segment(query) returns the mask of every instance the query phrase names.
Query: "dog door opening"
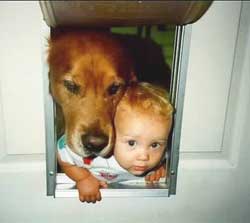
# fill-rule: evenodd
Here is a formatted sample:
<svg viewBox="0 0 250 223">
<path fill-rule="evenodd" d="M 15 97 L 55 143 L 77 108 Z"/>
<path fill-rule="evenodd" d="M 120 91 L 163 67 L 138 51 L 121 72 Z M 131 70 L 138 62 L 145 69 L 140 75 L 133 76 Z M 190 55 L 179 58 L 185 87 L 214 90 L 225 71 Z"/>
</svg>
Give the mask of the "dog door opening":
<svg viewBox="0 0 250 223">
<path fill-rule="evenodd" d="M 146 82 L 156 86 L 160 86 L 165 89 L 170 101 L 171 69 L 173 61 L 174 46 L 175 30 L 175 26 L 167 25 L 160 25 L 156 26 L 122 27 L 110 28 L 115 37 L 122 43 L 128 54 L 132 59 L 135 65 L 135 71 L 137 80 L 141 82 Z M 165 171 L 160 179 L 154 178 L 156 182 L 149 183 L 145 181 L 145 174 L 141 176 L 135 176 L 126 172 L 118 174 L 103 160 L 104 164 L 101 162 L 100 166 L 95 167 L 96 174 L 108 182 L 108 187 L 105 189 L 101 189 L 103 196 L 113 196 L 114 190 L 112 189 L 119 189 L 119 196 L 127 195 L 132 193 L 138 189 L 137 196 L 143 192 L 144 196 L 168 196 L 170 165 L 171 152 L 172 124 L 171 125 L 169 131 L 167 142 L 167 147 L 162 159 L 159 160 L 159 165 L 154 165 L 153 170 L 157 170 L 160 165 L 164 167 Z M 61 167 L 57 162 L 56 185 L 56 196 L 59 197 L 69 196 L 70 193 L 73 196 L 78 196 L 75 182 L 68 177 L 61 168 Z M 66 147 L 65 124 L 65 119 L 62 111 L 62 107 L 57 103 L 55 103 L 55 118 L 56 136 L 57 148 L 62 150 Z M 76 97 L 80 97 L 74 89 L 78 86 L 79 88 L 82 87 L 69 78 L 66 83 L 66 88 L 68 94 L 72 94 Z M 95 156 L 90 156 L 92 157 L 82 160 L 85 164 L 90 165 Z M 137 170 L 143 170 L 144 166 L 136 166 Z M 148 189 L 140 191 L 141 189 Z"/>
</svg>

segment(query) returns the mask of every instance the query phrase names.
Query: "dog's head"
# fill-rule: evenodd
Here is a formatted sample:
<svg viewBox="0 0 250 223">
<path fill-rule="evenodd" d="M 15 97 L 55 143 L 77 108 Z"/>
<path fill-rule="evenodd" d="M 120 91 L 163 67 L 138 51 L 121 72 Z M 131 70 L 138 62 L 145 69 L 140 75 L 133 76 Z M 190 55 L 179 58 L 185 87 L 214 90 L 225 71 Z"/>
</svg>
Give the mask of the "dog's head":
<svg viewBox="0 0 250 223">
<path fill-rule="evenodd" d="M 111 34 L 104 32 L 80 31 L 76 31 L 56 32 L 51 38 L 49 42 L 48 61 L 50 69 L 50 87 L 52 95 L 55 100 L 61 107 L 63 112 L 65 123 L 65 131 L 68 144 L 72 151 L 83 157 L 94 155 L 105 156 L 110 152 L 113 147 L 114 141 L 114 134 L 113 119 L 117 103 L 119 102 L 129 82 L 135 80 L 132 63 L 127 53 L 116 39 Z"/>
</svg>

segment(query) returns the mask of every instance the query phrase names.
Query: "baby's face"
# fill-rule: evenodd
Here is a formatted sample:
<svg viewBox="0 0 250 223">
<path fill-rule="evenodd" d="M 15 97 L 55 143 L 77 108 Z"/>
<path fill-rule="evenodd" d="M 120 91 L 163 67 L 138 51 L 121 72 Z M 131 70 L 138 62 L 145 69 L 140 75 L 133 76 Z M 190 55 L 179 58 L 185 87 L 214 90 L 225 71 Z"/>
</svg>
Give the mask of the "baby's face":
<svg viewBox="0 0 250 223">
<path fill-rule="evenodd" d="M 115 147 L 114 151 L 114 155 L 119 165 L 131 173 L 135 175 L 141 175 L 155 167 L 160 161 L 164 153 L 166 146 L 168 137 L 172 122 L 172 120 L 167 120 L 163 117 L 153 117 L 147 114 L 142 114 L 135 111 L 129 110 L 123 110 L 118 108 L 115 117 L 116 139 Z"/>
</svg>

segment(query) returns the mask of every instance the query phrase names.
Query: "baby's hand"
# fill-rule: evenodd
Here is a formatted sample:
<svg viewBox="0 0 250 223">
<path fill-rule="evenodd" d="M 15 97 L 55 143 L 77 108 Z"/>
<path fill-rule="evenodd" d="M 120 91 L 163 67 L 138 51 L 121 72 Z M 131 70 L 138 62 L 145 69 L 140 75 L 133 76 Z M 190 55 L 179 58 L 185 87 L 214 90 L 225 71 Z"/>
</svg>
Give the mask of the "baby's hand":
<svg viewBox="0 0 250 223">
<path fill-rule="evenodd" d="M 101 197 L 100 188 L 107 188 L 107 183 L 103 181 L 100 181 L 97 179 L 91 174 L 86 178 L 84 178 L 84 179 L 77 182 L 76 183 L 77 188 L 79 193 L 79 197 L 80 201 L 90 203 L 90 202 L 94 203 L 101 200 Z"/>
<path fill-rule="evenodd" d="M 145 177 L 145 181 L 150 183 L 154 182 L 158 182 L 160 179 L 161 178 L 166 177 L 167 173 L 166 167 L 165 163 L 161 165 L 150 174 L 146 176 Z"/>
</svg>

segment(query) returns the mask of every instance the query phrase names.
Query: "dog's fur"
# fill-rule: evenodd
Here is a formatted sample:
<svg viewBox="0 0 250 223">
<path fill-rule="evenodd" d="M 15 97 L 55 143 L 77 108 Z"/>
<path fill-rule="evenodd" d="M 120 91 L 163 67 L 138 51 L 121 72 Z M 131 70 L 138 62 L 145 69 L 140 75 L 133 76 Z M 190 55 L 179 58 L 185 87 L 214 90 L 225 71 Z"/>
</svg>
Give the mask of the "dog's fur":
<svg viewBox="0 0 250 223">
<path fill-rule="evenodd" d="M 67 138 L 67 142 L 72 151 L 83 157 L 95 155 L 106 157 L 113 147 L 114 139 L 113 118 L 116 106 L 123 94 L 128 84 L 139 77 L 140 80 L 152 82 L 155 80 L 167 87 L 169 86 L 170 69 L 165 64 L 161 53 L 158 48 L 153 47 L 150 41 L 143 41 L 137 38 L 113 35 L 107 31 L 95 31 L 75 29 L 54 29 L 49 42 L 48 60 L 50 71 L 50 88 L 54 99 L 62 110 L 65 123 L 65 131 Z"/>
</svg>

